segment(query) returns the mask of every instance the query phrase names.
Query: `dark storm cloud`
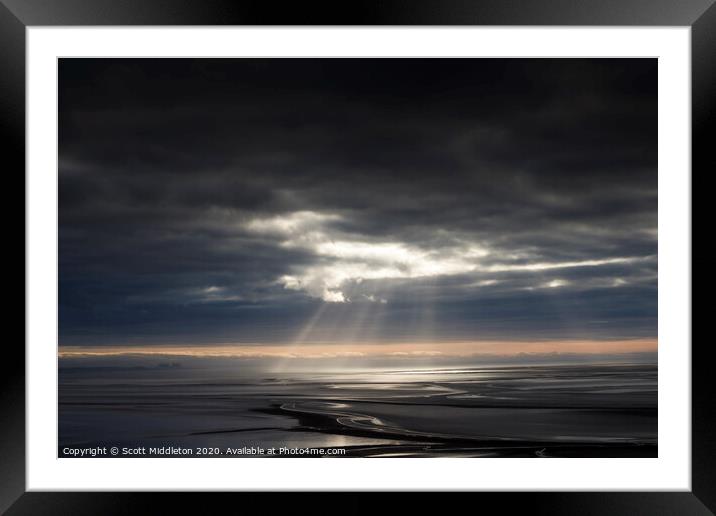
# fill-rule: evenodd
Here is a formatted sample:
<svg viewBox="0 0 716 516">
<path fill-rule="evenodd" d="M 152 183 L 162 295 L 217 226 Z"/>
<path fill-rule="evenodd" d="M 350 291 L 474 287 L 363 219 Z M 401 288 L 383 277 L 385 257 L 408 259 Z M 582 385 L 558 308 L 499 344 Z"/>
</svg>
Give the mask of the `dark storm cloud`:
<svg viewBox="0 0 716 516">
<path fill-rule="evenodd" d="M 444 338 L 596 338 L 656 336 L 657 245 L 656 60 L 385 59 L 115 60 L 62 59 L 59 79 L 60 331 L 62 343 L 192 341 L 290 341 L 327 299 L 322 325 L 360 318 L 373 338 L 399 338 L 401 333 L 435 332 Z"/>
</svg>

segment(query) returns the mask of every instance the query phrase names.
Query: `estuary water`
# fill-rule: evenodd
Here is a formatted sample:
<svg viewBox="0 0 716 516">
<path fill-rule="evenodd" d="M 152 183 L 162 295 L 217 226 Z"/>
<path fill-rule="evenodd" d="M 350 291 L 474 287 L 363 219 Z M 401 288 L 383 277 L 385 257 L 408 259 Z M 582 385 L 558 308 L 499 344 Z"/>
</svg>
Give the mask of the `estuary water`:
<svg viewBox="0 0 716 516">
<path fill-rule="evenodd" d="M 424 367 L 408 362 L 410 367 L 384 367 L 332 370 L 277 370 L 240 360 L 219 366 L 210 362 L 113 365 L 79 365 L 60 361 L 59 377 L 58 456 L 76 456 L 80 450 L 108 447 L 138 451 L 138 456 L 177 456 L 173 448 L 220 457 L 254 456 L 272 448 L 287 450 L 283 456 L 305 456 L 307 449 L 337 448 L 344 457 L 650 457 L 657 456 L 657 367 L 652 364 L 560 364 Z"/>
</svg>

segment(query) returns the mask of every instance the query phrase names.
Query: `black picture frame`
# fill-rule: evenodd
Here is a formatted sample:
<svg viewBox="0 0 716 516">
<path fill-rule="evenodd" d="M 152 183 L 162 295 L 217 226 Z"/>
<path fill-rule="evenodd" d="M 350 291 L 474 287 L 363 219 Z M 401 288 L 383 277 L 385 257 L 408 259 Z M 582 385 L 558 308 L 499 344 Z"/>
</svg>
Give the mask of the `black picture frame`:
<svg viewBox="0 0 716 516">
<path fill-rule="evenodd" d="M 526 25 L 691 26 L 692 73 L 692 176 L 704 176 L 716 168 L 710 135 L 716 127 L 716 0 L 377 0 L 348 4 L 337 2 L 296 2 L 279 5 L 271 1 L 187 0 L 0 0 L 0 118 L 5 146 L 3 171 L 7 189 L 6 199 L 19 196 L 24 187 L 25 149 L 25 29 L 34 26 L 113 25 Z M 32 514 L 132 514 L 144 512 L 166 513 L 168 503 L 178 499 L 183 510 L 206 511 L 209 496 L 221 499 L 233 511 L 247 512 L 276 503 L 269 493 L 218 494 L 156 493 L 51 493 L 25 492 L 25 353 L 18 337 L 6 338 L 3 351 L 4 370 L 0 401 L 0 509 L 9 515 Z M 712 401 L 714 394 L 708 340 L 692 345 L 692 488 L 691 492 L 485 493 L 454 494 L 450 496 L 471 497 L 467 503 L 485 508 L 500 508 L 500 512 L 530 511 L 534 514 L 662 514 L 697 515 L 716 514 L 716 427 Z M 372 510 L 374 494 L 352 494 L 340 504 L 350 512 Z M 334 512 L 324 498 L 314 500 L 316 493 L 301 493 L 304 502 L 312 513 Z M 19 268 L 20 257 L 6 251 L 6 257 Z M 425 497 L 417 494 L 410 499 L 422 505 Z"/>
</svg>

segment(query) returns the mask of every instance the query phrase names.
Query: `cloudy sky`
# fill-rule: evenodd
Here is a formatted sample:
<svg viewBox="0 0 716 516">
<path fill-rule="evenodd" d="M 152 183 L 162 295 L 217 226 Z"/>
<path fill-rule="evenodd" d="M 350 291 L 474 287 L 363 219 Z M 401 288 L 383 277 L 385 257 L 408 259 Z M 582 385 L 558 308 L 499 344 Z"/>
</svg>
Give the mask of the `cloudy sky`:
<svg viewBox="0 0 716 516">
<path fill-rule="evenodd" d="M 333 344 L 414 345 L 426 352 L 444 343 L 489 343 L 490 350 L 513 349 L 516 342 L 533 343 L 611 343 L 611 351 L 632 342 L 655 341 L 657 326 L 657 64 L 655 59 L 172 59 L 61 59 L 59 66 L 59 289 L 60 342 L 62 346 L 182 345 L 207 346 L 229 343 L 263 346 Z"/>
</svg>

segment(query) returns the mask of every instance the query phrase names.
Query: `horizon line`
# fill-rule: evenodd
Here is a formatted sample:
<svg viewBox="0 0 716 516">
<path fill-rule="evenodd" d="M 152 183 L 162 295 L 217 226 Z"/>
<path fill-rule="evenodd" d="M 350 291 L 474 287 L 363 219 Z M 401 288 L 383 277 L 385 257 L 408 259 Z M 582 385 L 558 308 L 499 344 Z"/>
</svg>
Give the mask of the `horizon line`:
<svg viewBox="0 0 716 516">
<path fill-rule="evenodd" d="M 331 358 L 413 357 L 458 357 L 489 356 L 516 357 L 522 355 L 542 355 L 567 354 L 592 355 L 658 352 L 658 339 L 640 339 L 597 340 L 504 341 L 465 341 L 457 342 L 405 343 L 305 344 L 241 344 L 233 343 L 204 345 L 190 344 L 113 345 L 77 346 L 58 346 L 58 358 L 66 358 L 125 356 L 159 356 L 249 358 Z"/>
</svg>

